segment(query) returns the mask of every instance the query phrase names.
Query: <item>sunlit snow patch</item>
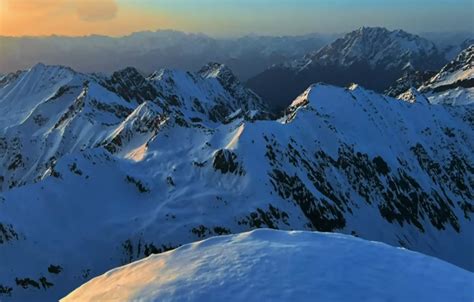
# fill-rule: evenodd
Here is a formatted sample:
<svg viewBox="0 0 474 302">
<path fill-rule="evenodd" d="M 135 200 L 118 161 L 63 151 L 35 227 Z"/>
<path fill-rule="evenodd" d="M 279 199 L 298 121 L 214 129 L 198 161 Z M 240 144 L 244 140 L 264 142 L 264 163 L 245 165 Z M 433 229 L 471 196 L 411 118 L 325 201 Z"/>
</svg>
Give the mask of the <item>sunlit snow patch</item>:
<svg viewBox="0 0 474 302">
<path fill-rule="evenodd" d="M 473 301 L 474 274 L 442 261 L 417 253 L 379 243 L 366 241 L 349 236 L 336 234 L 259 230 L 248 233 L 214 238 L 184 246 L 173 251 L 151 257 L 111 271 L 90 281 L 67 296 L 63 301 L 255 301 Z"/>
</svg>

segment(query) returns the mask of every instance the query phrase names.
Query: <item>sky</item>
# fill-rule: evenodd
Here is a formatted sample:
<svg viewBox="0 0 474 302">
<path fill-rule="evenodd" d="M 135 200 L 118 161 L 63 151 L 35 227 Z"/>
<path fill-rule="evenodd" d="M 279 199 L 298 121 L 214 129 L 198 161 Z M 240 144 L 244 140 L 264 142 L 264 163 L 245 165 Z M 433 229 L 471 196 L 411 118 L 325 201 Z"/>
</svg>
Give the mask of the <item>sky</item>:
<svg viewBox="0 0 474 302">
<path fill-rule="evenodd" d="M 215 36 L 235 36 L 247 34 L 290 35 L 316 32 L 327 33 L 339 33 L 349 31 L 362 26 L 382 26 L 392 29 L 399 28 L 413 32 L 435 32 L 474 31 L 474 0 L 0 0 L 0 35 L 9 36 L 63 35 L 76 36 L 95 34 L 119 36 L 146 30 L 172 29 L 190 32 L 201 32 Z"/>
</svg>

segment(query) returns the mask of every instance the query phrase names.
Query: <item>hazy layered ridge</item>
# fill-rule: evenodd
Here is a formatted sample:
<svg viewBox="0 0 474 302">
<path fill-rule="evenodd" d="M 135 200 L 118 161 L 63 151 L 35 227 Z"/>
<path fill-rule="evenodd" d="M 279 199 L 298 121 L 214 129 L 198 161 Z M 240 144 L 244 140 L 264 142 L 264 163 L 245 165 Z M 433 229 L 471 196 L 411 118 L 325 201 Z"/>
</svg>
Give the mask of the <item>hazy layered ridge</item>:
<svg viewBox="0 0 474 302">
<path fill-rule="evenodd" d="M 257 74 L 272 65 L 290 59 L 296 58 L 325 45 L 338 36 L 327 34 L 315 34 L 300 36 L 284 36 L 280 37 L 260 36 L 248 36 L 240 38 L 224 39 L 213 38 L 203 34 L 189 34 L 177 31 L 163 31 L 140 32 L 127 36 L 116 38 L 103 36 L 71 37 L 54 36 L 50 37 L 0 37 L 0 72 L 4 73 L 28 68 L 38 62 L 56 65 L 68 65 L 81 72 L 111 72 L 129 66 L 133 66 L 140 70 L 148 73 L 161 68 L 175 68 L 187 70 L 196 70 L 209 61 L 216 61 L 225 63 L 232 68 L 241 79 L 246 79 Z"/>
<path fill-rule="evenodd" d="M 113 270 L 85 284 L 61 301 L 136 301 L 236 301 L 314 301 L 315 297 L 324 301 L 363 301 L 372 300 L 409 301 L 413 300 L 430 301 L 470 301 L 474 296 L 473 291 L 474 275 L 468 272 L 434 258 L 373 242 L 368 242 L 348 236 L 329 234 L 301 232 L 282 232 L 266 230 L 261 230 L 242 234 L 210 239 L 196 243 Z"/>
<path fill-rule="evenodd" d="M 130 66 L 134 66 L 138 69 L 148 73 L 161 68 L 177 68 L 187 70 L 196 70 L 209 61 L 216 61 L 224 63 L 231 67 L 240 79 L 247 80 L 273 65 L 287 61 L 300 58 L 306 54 L 314 52 L 338 38 L 341 34 L 312 34 L 297 36 L 267 36 L 251 35 L 238 38 L 213 38 L 203 34 L 195 34 L 169 30 L 139 32 L 126 36 L 117 38 L 97 35 L 82 37 L 67 37 L 61 36 L 39 37 L 0 37 L 0 74 L 28 68 L 38 62 L 49 64 L 70 66 L 79 72 L 110 72 Z M 447 60 L 453 59 L 460 51 L 468 46 L 474 37 L 469 32 L 463 33 L 428 33 L 422 35 L 435 43 L 440 51 Z"/>
<path fill-rule="evenodd" d="M 6 140 L 5 149 L 20 155 L 20 160 L 4 163 L 1 173 L 9 175 L 3 186 L 7 191 L 11 180 L 27 179 L 33 158 L 55 158 L 50 165 L 41 165 L 41 181 L 5 192 L 0 197 L 0 258 L 9 260 L 0 269 L 0 283 L 3 296 L 18 300 L 33 299 L 57 299 L 89 279 L 119 265 L 199 239 L 218 234 L 235 233 L 261 227 L 342 232 L 423 252 L 472 270 L 473 202 L 473 106 L 431 105 L 427 98 L 415 91 L 403 98 L 410 102 L 383 96 L 356 86 L 347 89 L 324 85 L 312 86 L 288 108 L 286 116 L 276 119 L 266 112 L 266 107 L 259 97 L 242 87 L 230 70 L 219 64 L 209 64 L 196 74 L 163 69 L 146 77 L 130 67 L 109 77 L 79 74 L 67 68 L 40 65 L 2 81 L 2 109 L 9 110 L 2 134 Z M 12 104 L 24 100 L 32 110 L 25 112 Z M 27 124 L 29 132 L 22 130 Z"/>
</svg>

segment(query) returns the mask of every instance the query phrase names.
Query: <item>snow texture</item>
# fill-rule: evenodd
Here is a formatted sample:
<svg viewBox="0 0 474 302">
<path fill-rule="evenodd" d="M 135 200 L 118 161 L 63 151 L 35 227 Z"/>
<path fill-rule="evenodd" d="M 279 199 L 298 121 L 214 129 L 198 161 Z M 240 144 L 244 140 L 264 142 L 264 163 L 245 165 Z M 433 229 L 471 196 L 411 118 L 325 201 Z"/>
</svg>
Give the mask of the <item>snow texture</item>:
<svg viewBox="0 0 474 302">
<path fill-rule="evenodd" d="M 258 230 L 253 232 L 215 238 L 187 245 L 166 253 L 148 258 L 111 271 L 88 282 L 61 300 L 65 302 L 80 301 L 287 301 L 448 301 L 468 302 L 474 300 L 474 274 L 434 258 L 379 243 L 366 241 L 349 236 L 333 234 L 301 232 L 286 232 L 266 230 Z"/>
<path fill-rule="evenodd" d="M 0 299 L 8 301 L 42 301 L 57 300 L 90 279 L 116 267 L 208 237 L 243 232 L 258 228 L 336 232 L 403 247 L 442 259 L 470 271 L 474 271 L 473 182 L 474 153 L 473 106 L 469 105 L 430 104 L 422 93 L 414 90 L 402 100 L 381 95 L 356 85 L 346 89 L 320 84 L 311 86 L 279 118 L 269 114 L 263 101 L 251 91 L 242 86 L 227 67 L 210 63 L 196 73 L 162 69 L 147 76 L 130 67 L 108 76 L 81 74 L 66 67 L 39 65 L 28 70 L 4 76 L 0 85 L 0 223 Z"/>
</svg>

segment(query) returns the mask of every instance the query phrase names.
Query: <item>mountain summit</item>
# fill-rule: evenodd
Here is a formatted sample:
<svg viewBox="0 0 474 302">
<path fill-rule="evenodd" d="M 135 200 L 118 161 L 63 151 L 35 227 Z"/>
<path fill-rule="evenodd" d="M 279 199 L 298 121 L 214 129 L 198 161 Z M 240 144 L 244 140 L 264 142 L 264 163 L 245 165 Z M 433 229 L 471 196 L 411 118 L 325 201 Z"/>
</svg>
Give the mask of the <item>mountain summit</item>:
<svg viewBox="0 0 474 302">
<path fill-rule="evenodd" d="M 248 81 L 248 86 L 277 108 L 285 107 L 303 90 L 311 84 L 317 82 L 323 82 L 340 86 L 344 86 L 354 81 L 367 88 L 381 92 L 386 89 L 401 76 L 408 66 L 418 70 L 437 70 L 445 63 L 445 59 L 432 42 L 420 37 L 401 30 L 390 31 L 384 28 L 374 27 L 363 27 L 345 35 L 322 49 L 308 54 L 300 59 L 273 66 L 257 76 Z"/>
<path fill-rule="evenodd" d="M 196 123 L 225 123 L 237 118 L 251 119 L 268 116 L 266 104 L 254 93 L 241 85 L 230 69 L 222 65 L 206 65 L 199 74 L 175 70 L 160 70 L 148 76 L 131 67 L 115 72 L 110 76 L 91 75 L 76 72 L 67 67 L 38 64 L 30 69 L 5 76 L 1 79 L 0 96 L 0 192 L 24 185 L 39 181 L 55 172 L 52 169 L 58 159 L 64 155 L 73 152 L 104 145 L 112 153 L 124 149 L 116 144 L 136 143 L 142 139 L 149 139 L 157 131 L 157 127 L 164 119 L 184 125 L 190 125 Z M 138 119 L 149 126 L 144 129 L 137 129 L 139 123 L 135 121 L 136 115 L 145 113 L 147 108 L 155 108 Z M 123 132 L 130 127 L 139 131 L 135 133 Z M 143 137 L 143 132 L 149 133 Z"/>
<path fill-rule="evenodd" d="M 474 43 L 461 52 L 455 59 L 441 69 L 441 71 L 430 79 L 425 86 L 427 86 L 438 91 L 448 90 L 456 86 L 467 88 L 470 88 L 474 86 L 472 82 L 474 79 Z"/>
<path fill-rule="evenodd" d="M 435 75 L 421 86 L 419 90 L 427 95 L 432 103 L 439 103 L 455 105 L 471 104 L 474 103 L 474 44 L 465 49 L 452 61 L 443 67 L 440 72 Z"/>
<path fill-rule="evenodd" d="M 425 69 L 433 66 L 433 62 L 439 59 L 439 53 L 434 43 L 415 35 L 406 32 L 402 30 L 390 31 L 384 28 L 376 27 L 363 27 L 355 31 L 351 32 L 339 39 L 318 51 L 305 57 L 303 68 L 309 68 L 311 64 L 346 66 L 368 63 L 372 68 L 398 69 L 402 69 L 409 64 L 416 69 Z"/>
<path fill-rule="evenodd" d="M 184 246 L 172 251 L 118 268 L 92 280 L 65 297 L 61 302 L 125 301 L 188 301 L 192 302 L 207 301 L 297 301 L 306 302 L 318 300 L 328 301 L 469 301 L 472 297 L 473 274 L 435 258 L 377 243 L 337 234 L 298 232 L 286 232 L 271 230 L 257 230 L 252 232 L 214 238 Z"/>
</svg>

